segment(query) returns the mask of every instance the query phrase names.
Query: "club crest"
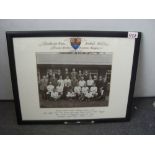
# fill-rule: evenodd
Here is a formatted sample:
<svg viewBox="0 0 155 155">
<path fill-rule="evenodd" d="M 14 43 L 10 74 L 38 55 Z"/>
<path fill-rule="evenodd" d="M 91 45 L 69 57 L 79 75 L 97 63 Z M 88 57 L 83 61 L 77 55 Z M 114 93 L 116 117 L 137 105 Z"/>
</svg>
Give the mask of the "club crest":
<svg viewBox="0 0 155 155">
<path fill-rule="evenodd" d="M 81 38 L 71 38 L 70 41 L 72 47 L 76 50 L 80 47 L 81 42 Z"/>
</svg>

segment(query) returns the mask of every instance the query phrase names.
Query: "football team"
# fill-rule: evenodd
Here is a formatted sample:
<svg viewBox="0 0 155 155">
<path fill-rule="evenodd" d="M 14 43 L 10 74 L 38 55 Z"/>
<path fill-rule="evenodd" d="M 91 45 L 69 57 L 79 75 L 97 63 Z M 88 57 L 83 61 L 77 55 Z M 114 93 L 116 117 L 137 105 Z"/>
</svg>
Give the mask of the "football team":
<svg viewBox="0 0 155 155">
<path fill-rule="evenodd" d="M 68 68 L 65 68 L 64 71 L 58 69 L 57 73 L 54 73 L 52 69 L 48 70 L 47 74 L 43 75 L 41 79 L 39 81 L 39 89 L 42 99 L 51 100 L 58 101 L 56 100 L 63 99 L 77 99 L 80 101 L 88 101 L 105 99 L 106 94 L 107 96 L 108 88 L 107 73 L 104 75 L 93 75 L 86 70 L 86 71 L 79 70 L 77 71 L 74 67 L 70 73 Z"/>
</svg>

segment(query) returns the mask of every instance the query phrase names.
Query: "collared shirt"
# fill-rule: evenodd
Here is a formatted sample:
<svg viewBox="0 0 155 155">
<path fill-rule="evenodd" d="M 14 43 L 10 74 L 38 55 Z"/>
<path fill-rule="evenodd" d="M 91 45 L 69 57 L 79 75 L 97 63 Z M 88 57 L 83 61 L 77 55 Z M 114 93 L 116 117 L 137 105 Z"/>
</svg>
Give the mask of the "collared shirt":
<svg viewBox="0 0 155 155">
<path fill-rule="evenodd" d="M 87 80 L 87 86 L 92 86 L 94 84 L 94 80 Z"/>
<path fill-rule="evenodd" d="M 80 80 L 79 83 L 80 88 L 81 87 L 85 86 L 86 82 L 84 80 Z"/>
<path fill-rule="evenodd" d="M 51 97 L 57 99 L 59 96 L 58 92 L 51 92 Z"/>
<path fill-rule="evenodd" d="M 61 84 L 62 87 L 64 87 L 64 80 L 63 79 L 59 79 L 57 82 Z"/>
<path fill-rule="evenodd" d="M 52 85 L 48 85 L 47 88 L 48 92 L 52 92 L 54 88 L 54 86 Z"/>
<path fill-rule="evenodd" d="M 90 90 L 92 93 L 97 93 L 97 87 L 91 87 Z"/>
<path fill-rule="evenodd" d="M 58 86 L 57 85 L 56 90 L 58 93 L 62 93 L 63 91 L 63 87 L 62 86 Z"/>
<path fill-rule="evenodd" d="M 69 79 L 65 79 L 64 81 L 64 85 L 67 86 L 71 86 L 71 80 Z"/>
<path fill-rule="evenodd" d="M 82 93 L 84 93 L 84 94 L 88 92 L 89 88 L 87 87 L 82 87 Z"/>
<path fill-rule="evenodd" d="M 74 86 L 74 92 L 80 94 L 81 90 L 81 87 L 80 86 L 76 86 L 75 88 Z"/>
</svg>

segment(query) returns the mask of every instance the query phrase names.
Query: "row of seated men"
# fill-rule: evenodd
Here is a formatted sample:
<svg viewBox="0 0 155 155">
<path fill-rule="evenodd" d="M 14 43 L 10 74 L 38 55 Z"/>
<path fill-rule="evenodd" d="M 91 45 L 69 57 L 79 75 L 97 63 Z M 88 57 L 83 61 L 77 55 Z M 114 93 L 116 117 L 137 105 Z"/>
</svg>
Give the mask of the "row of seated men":
<svg viewBox="0 0 155 155">
<path fill-rule="evenodd" d="M 96 76 L 92 77 L 90 74 L 89 77 L 86 81 L 83 75 L 79 79 L 75 77 L 69 78 L 68 74 L 64 80 L 61 74 L 59 77 L 59 79 L 54 78 L 56 77 L 50 79 L 46 76 L 42 76 L 44 77 L 39 81 L 39 88 L 43 99 L 50 99 L 57 100 L 61 98 L 65 99 L 68 98 L 77 98 L 81 100 L 88 99 L 92 99 L 90 98 L 96 99 L 100 99 L 105 97 L 107 88 L 105 78 L 104 78 L 101 76 L 98 77 L 100 78 L 96 78 Z"/>
</svg>

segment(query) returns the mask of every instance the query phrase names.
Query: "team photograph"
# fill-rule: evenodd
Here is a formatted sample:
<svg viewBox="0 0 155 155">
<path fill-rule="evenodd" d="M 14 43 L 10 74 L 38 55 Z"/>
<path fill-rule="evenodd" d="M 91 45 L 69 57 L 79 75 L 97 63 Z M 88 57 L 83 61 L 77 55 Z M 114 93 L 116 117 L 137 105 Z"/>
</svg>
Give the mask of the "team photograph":
<svg viewBox="0 0 155 155">
<path fill-rule="evenodd" d="M 81 64 L 51 64 L 48 63 L 44 64 L 37 64 L 38 90 L 39 94 L 40 106 L 42 108 L 58 108 L 85 107 L 91 107 L 104 106 L 108 106 L 109 100 L 110 84 L 111 74 L 111 70 L 112 66 L 108 64 L 103 65 Z M 45 59 L 49 59 L 49 56 L 48 58 Z M 46 61 L 49 62 L 49 60 Z"/>
</svg>

